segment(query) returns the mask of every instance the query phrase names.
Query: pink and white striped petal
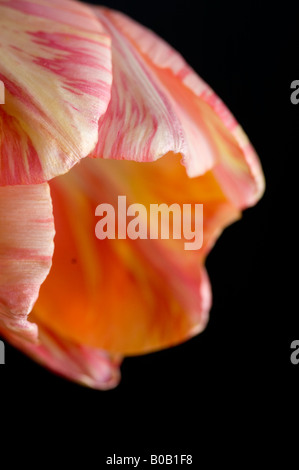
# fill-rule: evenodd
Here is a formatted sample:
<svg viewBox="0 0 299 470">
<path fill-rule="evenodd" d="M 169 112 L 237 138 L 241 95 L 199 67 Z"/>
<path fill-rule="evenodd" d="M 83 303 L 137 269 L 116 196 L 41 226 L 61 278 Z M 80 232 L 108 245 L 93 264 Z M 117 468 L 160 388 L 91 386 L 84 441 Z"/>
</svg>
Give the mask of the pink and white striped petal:
<svg viewBox="0 0 299 470">
<path fill-rule="evenodd" d="M 53 241 L 55 232 L 51 198 L 48 183 L 37 185 L 15 186 L 0 187 L 0 219 L 1 223 L 0 238 L 0 327 L 11 330 L 33 341 L 37 338 L 37 326 L 26 320 L 38 296 L 40 286 L 48 274 L 51 266 L 54 247 Z"/>
<path fill-rule="evenodd" d="M 223 103 L 211 89 L 186 63 L 182 57 L 154 33 L 130 19 L 121 13 L 98 7 L 93 9 L 112 40 L 113 71 L 114 75 L 111 100 L 106 113 L 99 121 L 99 141 L 92 156 L 107 158 L 132 159 L 138 161 L 153 161 L 170 151 L 181 154 L 189 176 L 194 177 L 212 169 L 227 195 L 234 204 L 241 208 L 254 204 L 260 197 L 264 189 L 264 180 L 262 170 L 257 156 L 247 137 L 230 112 Z"/>
<path fill-rule="evenodd" d="M 148 161 L 154 161 L 171 151 L 175 153 L 186 153 L 186 148 L 180 123 L 169 102 L 146 63 L 130 42 L 113 23 L 113 13 L 105 9 L 99 8 L 93 9 L 107 33 L 112 39 L 113 80 L 110 103 L 105 114 L 99 121 L 99 139 L 96 147 L 92 155 L 108 159 L 125 159 L 143 162 Z"/>
<path fill-rule="evenodd" d="M 5 104 L 1 105 L 0 124 L 0 185 L 31 184 L 43 182 L 65 172 L 94 148 L 97 140 L 98 119 L 106 110 L 110 97 L 112 77 L 110 40 L 88 7 L 80 3 L 67 0 L 52 1 L 48 0 L 5 0 L 0 2 L 0 27 L 1 31 L 0 48 L 0 79 L 5 85 Z"/>
</svg>

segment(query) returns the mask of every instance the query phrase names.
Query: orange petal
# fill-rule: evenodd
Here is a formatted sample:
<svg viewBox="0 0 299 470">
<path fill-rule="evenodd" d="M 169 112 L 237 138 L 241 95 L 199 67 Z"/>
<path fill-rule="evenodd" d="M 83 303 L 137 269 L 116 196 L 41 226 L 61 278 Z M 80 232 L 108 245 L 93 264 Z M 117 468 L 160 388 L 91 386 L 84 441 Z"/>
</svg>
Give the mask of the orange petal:
<svg viewBox="0 0 299 470">
<path fill-rule="evenodd" d="M 52 270 L 43 286 L 33 312 L 33 320 L 46 326 L 58 336 L 68 341 L 106 350 L 114 354 L 135 354 L 152 351 L 178 343 L 201 331 L 206 324 L 211 301 L 210 286 L 203 264 L 206 255 L 224 227 L 239 217 L 239 213 L 225 197 L 212 173 L 189 180 L 177 156 L 170 154 L 155 162 L 144 164 L 134 162 L 85 159 L 67 174 L 50 182 L 54 209 L 56 230 L 55 247 Z M 126 195 L 128 204 L 135 202 L 142 203 L 149 209 L 149 203 L 204 203 L 204 243 L 201 251 L 184 251 L 184 240 L 108 240 L 98 240 L 95 236 L 95 225 L 98 220 L 95 216 L 95 209 L 99 203 L 110 203 L 117 209 L 117 195 Z"/>
<path fill-rule="evenodd" d="M 111 99 L 106 113 L 99 122 L 99 141 L 92 156 L 107 158 L 130 159 L 138 161 L 153 161 L 170 151 L 182 154 L 189 176 L 198 176 L 213 168 L 216 176 L 226 194 L 234 204 L 241 208 L 254 204 L 260 197 L 264 189 L 264 180 L 258 157 L 243 131 L 227 108 L 206 83 L 189 67 L 181 56 L 152 32 L 120 13 L 96 7 L 95 13 L 112 39 L 112 55 L 114 76 Z"/>
<path fill-rule="evenodd" d="M 23 186 L 0 187 L 0 218 L 1 222 L 0 239 L 0 327 L 10 329 L 30 339 L 35 339 L 37 335 L 36 326 L 26 320 L 38 296 L 40 286 L 50 270 L 53 252 L 54 224 L 51 200 L 48 184 Z"/>
<path fill-rule="evenodd" d="M 110 97 L 110 91 L 112 79 L 110 41 L 89 8 L 80 3 L 63 0 L 56 1 L 44 0 L 5 0 L 0 3 L 1 54 L 0 71 L 0 80 L 5 84 L 5 105 L 1 105 L 0 114 L 0 185 L 27 184 L 40 183 L 65 172 L 81 158 L 86 156 L 95 146 L 97 139 L 98 120 L 106 110 Z"/>
</svg>

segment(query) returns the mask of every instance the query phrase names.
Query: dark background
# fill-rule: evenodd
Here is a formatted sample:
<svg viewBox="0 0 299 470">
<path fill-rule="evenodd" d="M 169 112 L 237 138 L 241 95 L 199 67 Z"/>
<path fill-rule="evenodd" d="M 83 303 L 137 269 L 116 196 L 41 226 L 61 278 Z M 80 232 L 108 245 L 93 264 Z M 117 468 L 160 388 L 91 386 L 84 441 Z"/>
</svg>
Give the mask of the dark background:
<svg viewBox="0 0 299 470">
<path fill-rule="evenodd" d="M 41 429 L 52 428 L 50 440 L 44 442 L 47 456 L 60 446 L 72 456 L 86 455 L 87 462 L 93 455 L 95 468 L 103 468 L 106 456 L 111 452 L 121 455 L 147 455 L 151 453 L 192 453 L 197 467 L 205 453 L 212 461 L 216 455 L 233 457 L 235 448 L 243 444 L 248 447 L 245 458 L 249 458 L 256 446 L 267 449 L 266 438 L 272 430 L 272 446 L 278 419 L 286 419 L 286 424 L 279 431 L 288 431 L 287 419 L 294 421 L 299 383 L 299 367 L 290 363 L 290 343 L 299 337 L 297 294 L 298 268 L 296 254 L 298 210 L 295 206 L 297 185 L 296 168 L 299 146 L 298 140 L 299 107 L 290 103 L 290 82 L 299 78 L 298 5 L 294 2 L 279 3 L 243 1 L 233 3 L 205 0 L 199 2 L 154 0 L 147 2 L 106 0 L 106 6 L 121 10 L 155 31 L 175 47 L 222 98 L 247 132 L 259 155 L 265 172 L 267 187 L 264 198 L 257 206 L 245 212 L 243 219 L 226 230 L 209 256 L 207 266 L 213 288 L 214 300 L 208 327 L 201 335 L 178 347 L 146 356 L 126 359 L 122 367 L 122 382 L 116 390 L 100 392 L 77 386 L 51 374 L 7 345 L 6 352 L 6 365 L 1 368 L 1 395 L 3 406 L 1 413 L 8 412 L 13 429 L 24 429 L 30 422 L 35 431 L 29 437 L 30 448 L 34 447 Z M 23 444 L 29 444 L 20 430 Z"/>
</svg>

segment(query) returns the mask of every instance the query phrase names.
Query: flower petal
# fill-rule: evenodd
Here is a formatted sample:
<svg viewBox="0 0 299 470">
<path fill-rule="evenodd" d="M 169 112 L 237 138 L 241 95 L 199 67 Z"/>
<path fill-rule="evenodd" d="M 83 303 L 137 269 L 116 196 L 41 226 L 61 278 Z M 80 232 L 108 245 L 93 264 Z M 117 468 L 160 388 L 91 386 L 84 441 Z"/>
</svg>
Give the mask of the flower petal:
<svg viewBox="0 0 299 470">
<path fill-rule="evenodd" d="M 203 264 L 206 255 L 224 227 L 240 216 L 238 210 L 227 200 L 211 172 L 197 178 L 189 179 L 177 156 L 170 154 L 155 162 L 144 164 L 134 162 L 85 159 L 67 174 L 50 182 L 57 232 L 52 270 L 42 288 L 33 312 L 35 321 L 47 326 L 60 337 L 73 342 L 123 355 L 144 353 L 179 343 L 202 330 L 206 324 L 211 302 L 210 285 Z M 204 203 L 204 243 L 201 251 L 184 251 L 184 240 L 138 239 L 98 240 L 95 235 L 95 226 L 98 220 L 95 216 L 95 210 L 99 203 L 110 203 L 117 211 L 118 195 L 126 195 L 128 204 L 135 202 L 144 204 L 148 211 L 153 203 Z"/>
<path fill-rule="evenodd" d="M 1 331 L 1 324 L 0 327 L 0 335 L 4 336 L 13 346 L 25 353 L 40 364 L 46 367 L 53 372 L 63 377 L 95 389 L 104 390 L 110 389 L 116 387 L 120 380 L 120 373 L 119 368 L 121 360 L 117 357 L 112 357 L 104 351 L 91 348 L 65 340 L 56 335 L 39 323 L 39 342 L 35 344 L 24 340 L 10 331 Z"/>
<path fill-rule="evenodd" d="M 112 79 L 110 41 L 89 8 L 80 3 L 63 0 L 56 1 L 44 0 L 6 0 L 0 2 L 0 27 L 1 31 L 0 52 L 0 80 L 5 84 L 5 103 L 0 110 L 0 185 L 29 184 L 44 182 L 57 175 L 64 173 L 81 158 L 86 156 L 95 146 L 97 139 L 98 120 L 106 110 L 110 97 L 110 91 Z"/>
<path fill-rule="evenodd" d="M 54 224 L 51 200 L 48 184 L 35 185 L 0 187 L 0 218 L 1 222 L 0 239 L 0 327 L 10 329 L 30 339 L 36 339 L 37 333 L 37 326 L 27 321 L 28 316 L 38 295 L 40 286 L 50 270 L 53 252 Z"/>
<path fill-rule="evenodd" d="M 254 204 L 260 197 L 264 189 L 264 180 L 258 157 L 243 131 L 227 108 L 206 83 L 189 67 L 181 56 L 152 32 L 120 13 L 103 8 L 95 7 L 94 11 L 112 39 L 112 50 L 114 77 L 111 100 L 106 113 L 99 123 L 99 141 L 92 155 L 105 158 L 132 159 L 138 161 L 153 161 L 170 151 L 181 153 L 189 176 L 198 176 L 213 168 L 216 176 L 229 198 L 240 208 Z"/>
</svg>

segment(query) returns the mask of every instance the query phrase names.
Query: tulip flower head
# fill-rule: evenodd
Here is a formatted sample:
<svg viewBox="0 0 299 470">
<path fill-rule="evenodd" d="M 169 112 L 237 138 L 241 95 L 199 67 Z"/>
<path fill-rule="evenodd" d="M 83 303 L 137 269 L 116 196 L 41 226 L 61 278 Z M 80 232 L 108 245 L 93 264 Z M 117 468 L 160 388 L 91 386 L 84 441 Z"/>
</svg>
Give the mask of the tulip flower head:
<svg viewBox="0 0 299 470">
<path fill-rule="evenodd" d="M 5 98 L 0 108 L 0 336 L 49 369 L 71 380 L 99 389 L 113 388 L 120 381 L 119 367 L 124 356 L 142 354 L 175 345 L 201 332 L 206 326 L 211 305 L 211 290 L 204 264 L 207 255 L 224 228 L 240 217 L 241 210 L 256 203 L 264 191 L 264 178 L 258 158 L 247 137 L 228 109 L 205 82 L 189 67 L 181 56 L 152 32 L 121 13 L 68 0 L 1 0 L 0 5 L 0 79 L 5 89 Z M 197 249 L 186 249 L 185 244 L 200 231 L 202 236 L 197 239 Z M 169 222 L 173 218 L 173 237 L 169 235 Z M 151 218 L 152 210 L 156 210 L 157 218 Z M 112 227 L 110 237 L 106 227 Z"/>
</svg>

